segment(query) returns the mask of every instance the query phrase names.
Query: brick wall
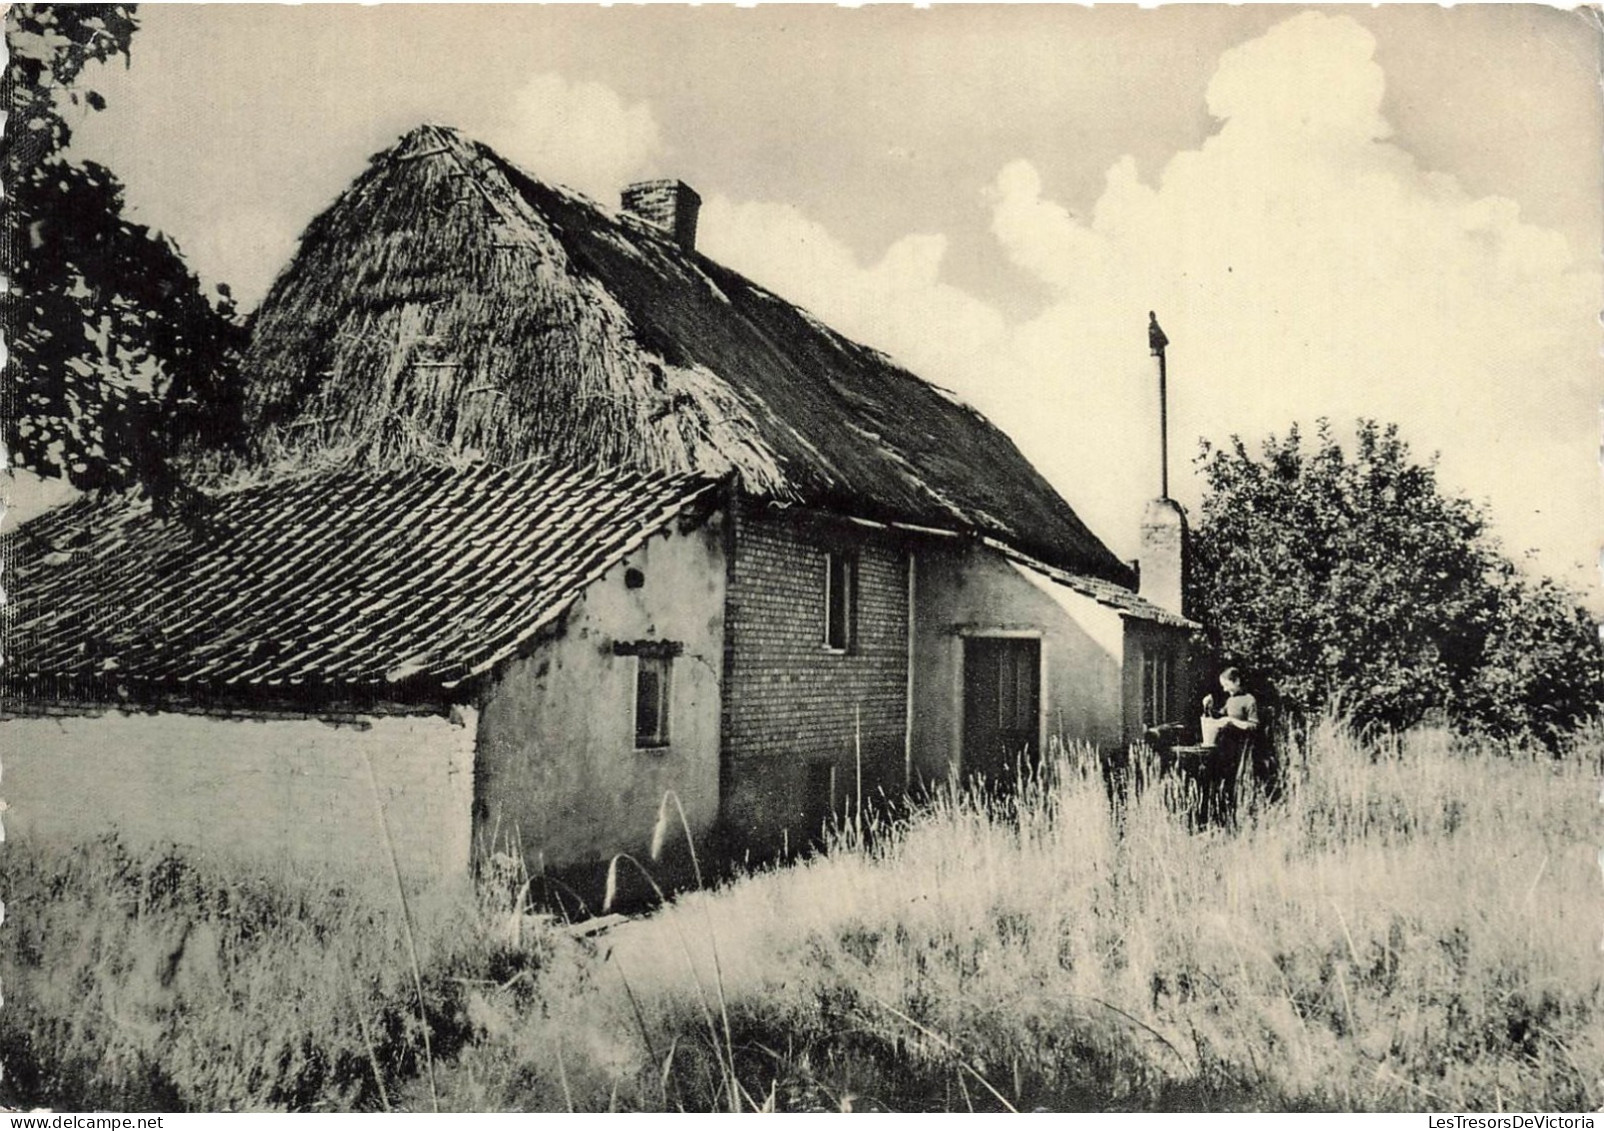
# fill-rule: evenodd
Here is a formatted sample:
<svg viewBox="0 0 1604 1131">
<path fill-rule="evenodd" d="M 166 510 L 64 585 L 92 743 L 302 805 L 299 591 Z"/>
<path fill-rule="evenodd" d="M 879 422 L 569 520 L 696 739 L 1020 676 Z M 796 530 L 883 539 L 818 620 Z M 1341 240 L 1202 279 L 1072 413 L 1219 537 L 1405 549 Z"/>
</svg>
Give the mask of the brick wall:
<svg viewBox="0 0 1604 1131">
<path fill-rule="evenodd" d="M 688 251 L 695 249 L 698 216 L 702 198 L 689 187 L 677 180 L 655 180 L 632 184 L 622 191 L 622 205 L 624 210 L 649 221 L 670 233 L 679 245 Z"/>
<path fill-rule="evenodd" d="M 467 875 L 469 867 L 475 711 L 461 708 L 452 719 L 429 715 L 379 716 L 334 722 L 294 715 L 126 713 L 114 710 L 12 717 L 0 724 L 7 837 L 17 841 L 73 843 L 116 829 L 132 847 L 178 843 L 212 854 L 266 863 L 351 867 L 386 875 L 391 866 L 368 769 L 370 763 L 402 870 L 415 875 Z"/>
<path fill-rule="evenodd" d="M 786 839 L 793 845 L 818 832 L 815 826 L 833 766 L 837 811 L 851 803 L 858 789 L 860 741 L 862 789 L 867 802 L 881 790 L 897 793 L 904 787 L 907 668 L 907 555 L 899 546 L 859 527 L 763 513 L 738 515 L 733 527 L 733 551 L 729 562 L 724 713 L 723 816 L 729 831 L 755 846 L 767 849 Z M 843 655 L 824 648 L 826 550 L 850 552 L 857 558 L 856 632 L 854 646 Z"/>
</svg>

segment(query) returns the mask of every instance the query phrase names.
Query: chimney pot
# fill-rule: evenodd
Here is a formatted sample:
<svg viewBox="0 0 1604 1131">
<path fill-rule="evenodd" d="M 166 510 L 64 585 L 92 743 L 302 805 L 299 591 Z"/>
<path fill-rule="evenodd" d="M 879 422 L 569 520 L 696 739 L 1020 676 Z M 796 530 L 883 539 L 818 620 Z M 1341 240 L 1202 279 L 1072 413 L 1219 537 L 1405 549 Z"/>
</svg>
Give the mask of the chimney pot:
<svg viewBox="0 0 1604 1131">
<path fill-rule="evenodd" d="M 624 189 L 620 198 L 623 210 L 649 222 L 665 231 L 686 251 L 694 251 L 701 198 L 689 185 L 674 179 L 659 179 L 634 183 Z"/>
<path fill-rule="evenodd" d="M 1141 555 L 1139 562 L 1139 596 L 1177 615 L 1186 615 L 1185 592 L 1190 563 L 1188 526 L 1183 508 L 1171 498 L 1160 498 L 1149 501 L 1142 517 L 1140 537 Z"/>
</svg>

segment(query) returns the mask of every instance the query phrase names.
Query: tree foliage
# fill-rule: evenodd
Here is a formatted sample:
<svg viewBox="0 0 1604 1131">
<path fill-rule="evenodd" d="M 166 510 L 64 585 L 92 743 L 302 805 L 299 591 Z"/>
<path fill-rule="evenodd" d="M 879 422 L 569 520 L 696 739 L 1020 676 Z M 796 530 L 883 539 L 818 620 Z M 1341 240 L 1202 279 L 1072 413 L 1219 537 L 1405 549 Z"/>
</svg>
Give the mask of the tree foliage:
<svg viewBox="0 0 1604 1131">
<path fill-rule="evenodd" d="M 1270 437 L 1257 457 L 1236 437 L 1225 449 L 1205 445 L 1199 461 L 1206 483 L 1191 580 L 1190 606 L 1207 625 L 1218 653 L 1262 673 L 1291 706 L 1308 711 L 1334 705 L 1362 724 L 1403 728 L 1433 716 L 1501 737 L 1555 741 L 1582 720 L 1596 716 L 1604 699 L 1604 656 L 1594 624 L 1572 594 L 1548 579 L 1533 580 L 1502 554 L 1480 506 L 1440 491 L 1433 462 L 1415 462 L 1395 427 L 1360 420 L 1351 459 L 1323 420 L 1311 445 L 1295 425 L 1284 438 Z"/>
<path fill-rule="evenodd" d="M 0 268 L 8 282 L 0 303 L 8 350 L 4 442 L 12 463 L 43 476 L 64 477 L 81 489 L 144 486 L 160 501 L 170 500 L 178 484 L 173 460 L 187 450 L 228 445 L 238 439 L 237 359 L 244 335 L 225 287 L 211 300 L 168 238 L 126 218 L 124 188 L 112 172 L 97 164 L 69 159 L 70 117 L 104 108 L 104 98 L 81 84 L 86 66 L 127 58 L 136 25 L 133 5 L 19 5 L 7 12 L 7 38 L 11 56 L 0 91 L 8 122 L 0 167 L 7 201 L 0 227 Z"/>
</svg>

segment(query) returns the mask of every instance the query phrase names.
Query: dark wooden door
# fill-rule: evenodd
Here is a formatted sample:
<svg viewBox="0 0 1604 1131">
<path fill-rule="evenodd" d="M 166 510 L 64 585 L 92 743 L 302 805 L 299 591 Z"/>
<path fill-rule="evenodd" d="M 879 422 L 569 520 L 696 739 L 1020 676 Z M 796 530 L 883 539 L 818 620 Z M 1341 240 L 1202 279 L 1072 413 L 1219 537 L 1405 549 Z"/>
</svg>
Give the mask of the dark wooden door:
<svg viewBox="0 0 1604 1131">
<path fill-rule="evenodd" d="M 963 763 L 966 774 L 1002 783 L 1012 782 L 1018 767 L 1033 765 L 1039 756 L 1040 684 L 1040 641 L 1036 639 L 973 637 L 964 641 L 964 740 Z"/>
</svg>

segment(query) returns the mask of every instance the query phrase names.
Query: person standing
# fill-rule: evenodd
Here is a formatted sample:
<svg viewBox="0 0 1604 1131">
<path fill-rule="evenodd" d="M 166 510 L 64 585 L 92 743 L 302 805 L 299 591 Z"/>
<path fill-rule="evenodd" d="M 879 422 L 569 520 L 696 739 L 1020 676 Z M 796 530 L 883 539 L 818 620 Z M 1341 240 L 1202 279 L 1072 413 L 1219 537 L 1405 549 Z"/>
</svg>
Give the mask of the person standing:
<svg viewBox="0 0 1604 1131">
<path fill-rule="evenodd" d="M 1240 670 L 1235 667 L 1227 667 L 1218 677 L 1223 694 L 1204 696 L 1203 705 L 1205 715 L 1222 720 L 1223 724 L 1216 741 L 1223 751 L 1234 758 L 1251 744 L 1251 735 L 1260 728 L 1257 699 L 1245 689 Z"/>
</svg>

